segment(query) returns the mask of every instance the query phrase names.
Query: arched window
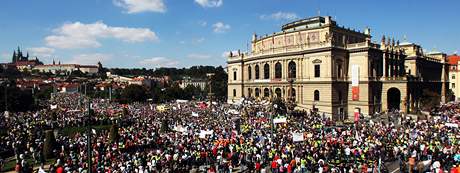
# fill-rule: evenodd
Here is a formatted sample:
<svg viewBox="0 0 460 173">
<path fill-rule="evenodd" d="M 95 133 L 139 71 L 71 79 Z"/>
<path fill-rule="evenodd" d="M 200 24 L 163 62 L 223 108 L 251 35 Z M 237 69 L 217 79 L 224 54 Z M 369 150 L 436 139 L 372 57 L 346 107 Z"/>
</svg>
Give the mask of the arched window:
<svg viewBox="0 0 460 173">
<path fill-rule="evenodd" d="M 281 89 L 280 88 L 276 88 L 275 91 L 275 93 L 277 97 L 281 97 Z"/>
<path fill-rule="evenodd" d="M 248 79 L 251 80 L 252 78 L 252 70 L 251 66 L 248 66 Z"/>
<path fill-rule="evenodd" d="M 266 88 L 264 90 L 264 97 L 269 97 L 270 95 L 269 90 L 270 89 Z"/>
<path fill-rule="evenodd" d="M 260 93 L 260 92 L 259 88 L 256 88 L 255 91 L 255 97 L 259 97 Z"/>
<path fill-rule="evenodd" d="M 289 71 L 288 75 L 288 78 L 296 78 L 296 63 L 294 61 L 290 61 L 288 65 L 288 73 Z"/>
<path fill-rule="evenodd" d="M 259 65 L 256 65 L 255 68 L 255 79 L 260 79 L 259 75 L 260 71 L 259 69 Z"/>
<path fill-rule="evenodd" d="M 235 70 L 233 73 L 233 79 L 236 80 L 237 80 L 237 72 Z"/>
<path fill-rule="evenodd" d="M 282 66 L 280 62 L 277 62 L 275 65 L 275 78 L 279 79 L 280 78 L 282 77 Z"/>
<path fill-rule="evenodd" d="M 320 92 L 317 90 L 315 90 L 314 93 L 314 101 L 319 101 L 320 99 Z"/>
<path fill-rule="evenodd" d="M 269 73 L 270 71 L 269 66 L 270 65 L 266 64 L 264 66 L 264 79 L 269 79 L 269 75 L 270 77 Z"/>
<path fill-rule="evenodd" d="M 252 89 L 250 88 L 248 88 L 248 97 L 252 97 Z"/>
<path fill-rule="evenodd" d="M 233 97 L 236 97 L 236 89 L 233 89 Z"/>
</svg>

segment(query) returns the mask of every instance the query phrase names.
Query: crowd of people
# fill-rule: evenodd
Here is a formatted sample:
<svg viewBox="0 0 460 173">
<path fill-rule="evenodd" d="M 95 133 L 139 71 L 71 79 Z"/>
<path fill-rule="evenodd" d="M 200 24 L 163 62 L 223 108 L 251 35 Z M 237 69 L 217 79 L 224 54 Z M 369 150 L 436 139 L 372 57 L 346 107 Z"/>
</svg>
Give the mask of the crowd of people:
<svg viewBox="0 0 460 173">
<path fill-rule="evenodd" d="M 278 115 L 271 104 L 252 101 L 238 104 L 205 103 L 194 101 L 180 101 L 158 105 L 147 103 L 136 103 L 124 105 L 101 99 L 89 100 L 77 94 L 60 94 L 55 96 L 50 108 L 34 112 L 10 113 L 0 117 L 0 129 L 4 129 L 8 132 L 0 135 L 0 160 L 12 159 L 17 162 L 16 171 L 21 172 L 31 172 L 34 165 L 39 167 L 39 172 L 86 172 L 90 169 L 94 172 L 271 172 L 276 173 L 337 172 L 390 172 L 387 168 L 388 163 L 397 163 L 401 172 L 421 172 L 460 171 L 460 134 L 458 118 L 460 111 L 460 103 L 445 104 L 433 111 L 434 115 L 422 120 L 399 114 L 393 117 L 396 121 L 380 121 L 370 120 L 347 124 L 337 124 L 329 118 L 313 111 L 290 114 Z M 42 152 L 45 141 L 45 130 L 61 130 L 72 127 L 85 127 L 90 124 L 94 127 L 101 125 L 116 125 L 116 136 L 107 129 L 92 132 L 90 147 L 88 147 L 88 133 L 79 131 L 71 135 L 55 134 L 56 144 L 52 152 L 54 161 L 45 170 L 46 158 Z M 89 119 L 86 110 L 90 101 L 93 112 Z M 87 156 L 91 150 L 91 158 Z"/>
</svg>

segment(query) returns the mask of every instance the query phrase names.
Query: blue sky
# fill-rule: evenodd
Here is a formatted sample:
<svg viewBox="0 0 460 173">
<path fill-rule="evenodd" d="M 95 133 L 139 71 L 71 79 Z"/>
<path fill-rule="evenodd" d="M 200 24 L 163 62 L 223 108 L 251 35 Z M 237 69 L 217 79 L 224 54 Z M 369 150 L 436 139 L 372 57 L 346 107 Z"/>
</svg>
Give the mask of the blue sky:
<svg viewBox="0 0 460 173">
<path fill-rule="evenodd" d="M 188 67 L 194 65 L 225 65 L 224 52 L 239 49 L 245 51 L 253 32 L 263 35 L 279 31 L 282 24 L 297 19 L 319 15 L 330 15 L 339 25 L 356 29 L 361 31 L 367 26 L 372 29 L 373 40 L 380 40 L 382 33 L 402 41 L 405 35 L 408 41 L 420 44 L 428 51 L 437 50 L 450 54 L 460 50 L 460 1 L 456 0 L 435 1 L 429 0 L 395 0 L 377 1 L 355 0 L 351 1 L 335 0 L 1 0 L 0 5 L 0 61 L 5 62 L 11 60 L 12 53 L 18 46 L 36 56 L 46 63 L 51 63 L 53 59 L 66 63 L 94 64 L 100 60 L 107 67 L 141 67 L 152 68 L 163 66 Z"/>
</svg>

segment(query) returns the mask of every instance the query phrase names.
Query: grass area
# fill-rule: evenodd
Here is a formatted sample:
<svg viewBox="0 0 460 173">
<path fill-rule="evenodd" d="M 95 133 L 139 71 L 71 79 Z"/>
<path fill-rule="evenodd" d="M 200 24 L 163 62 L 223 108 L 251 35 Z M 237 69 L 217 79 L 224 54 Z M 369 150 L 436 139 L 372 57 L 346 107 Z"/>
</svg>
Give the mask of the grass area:
<svg viewBox="0 0 460 173">
<path fill-rule="evenodd" d="M 3 170 L 0 170 L 0 172 L 13 171 L 14 171 L 16 165 L 16 161 L 14 158 L 12 159 L 8 162 L 5 163 Z M 32 158 L 30 158 L 26 160 L 29 162 L 27 163 L 31 164 L 32 167 L 39 166 L 41 165 L 37 164 L 34 164 L 34 162 Z M 56 159 L 47 159 L 45 165 L 50 164 L 54 164 L 56 161 Z"/>
<path fill-rule="evenodd" d="M 81 133 L 86 131 L 88 129 L 85 127 L 68 127 L 61 130 L 62 135 L 67 136 L 72 136 L 76 134 L 77 133 Z M 98 125 L 96 126 L 92 126 L 92 129 L 95 129 L 96 131 L 109 130 L 112 125 Z"/>
</svg>

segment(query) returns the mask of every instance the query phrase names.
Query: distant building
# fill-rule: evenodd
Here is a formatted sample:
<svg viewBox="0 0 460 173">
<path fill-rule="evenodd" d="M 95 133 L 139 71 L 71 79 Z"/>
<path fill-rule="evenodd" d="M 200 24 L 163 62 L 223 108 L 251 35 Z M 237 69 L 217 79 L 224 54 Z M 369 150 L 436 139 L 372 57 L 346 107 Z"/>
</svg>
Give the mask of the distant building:
<svg viewBox="0 0 460 173">
<path fill-rule="evenodd" d="M 202 90 L 204 90 L 206 86 L 207 83 L 205 79 L 193 79 L 189 77 L 184 77 L 182 81 L 180 82 L 179 87 L 183 89 L 190 85 L 194 86 L 201 89 Z"/>
<path fill-rule="evenodd" d="M 460 67 L 459 63 L 460 61 L 460 56 L 459 56 L 456 54 L 452 55 L 451 54 L 448 58 L 449 66 L 450 64 L 449 73 L 449 78 L 450 82 L 449 89 L 453 92 L 455 96 L 455 100 L 458 100 L 460 97 L 460 88 L 458 85 L 460 84 L 460 80 L 459 78 L 460 72 L 458 68 Z"/>
<path fill-rule="evenodd" d="M 2 64 L 2 67 L 5 68 L 16 68 L 21 71 L 22 71 L 25 69 L 31 70 L 34 67 L 38 65 L 43 65 L 43 63 L 36 57 L 33 59 L 29 59 L 29 55 L 28 51 L 24 57 L 23 53 L 19 47 L 18 46 L 18 50 L 13 52 L 12 60 L 10 63 L 6 63 Z"/>
<path fill-rule="evenodd" d="M 151 79 L 143 77 L 136 77 L 129 81 L 128 82 L 129 85 L 137 85 L 144 86 L 150 88 L 152 85 L 153 81 Z"/>
<path fill-rule="evenodd" d="M 58 84 L 58 85 L 60 92 L 65 93 L 74 93 L 78 92 L 79 84 L 75 83 L 62 83 Z"/>
<path fill-rule="evenodd" d="M 54 74 L 59 73 L 70 73 L 73 71 L 79 70 L 80 71 L 83 73 L 94 74 L 99 72 L 99 67 L 95 65 L 89 65 L 69 64 L 61 64 L 60 61 L 57 65 L 53 60 L 53 64 L 39 65 L 35 66 L 33 69 L 39 70 L 41 72 L 50 72 Z"/>
</svg>

